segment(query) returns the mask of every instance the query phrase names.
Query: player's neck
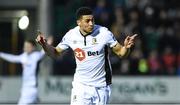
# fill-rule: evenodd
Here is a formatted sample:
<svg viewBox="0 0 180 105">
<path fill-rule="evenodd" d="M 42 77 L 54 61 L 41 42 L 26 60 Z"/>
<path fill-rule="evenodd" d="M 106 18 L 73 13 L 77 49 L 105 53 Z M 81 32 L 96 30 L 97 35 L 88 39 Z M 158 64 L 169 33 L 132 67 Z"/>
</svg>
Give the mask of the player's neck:
<svg viewBox="0 0 180 105">
<path fill-rule="evenodd" d="M 86 36 L 91 34 L 92 33 L 88 33 L 80 29 L 81 30 L 79 30 L 82 36 Z"/>
</svg>

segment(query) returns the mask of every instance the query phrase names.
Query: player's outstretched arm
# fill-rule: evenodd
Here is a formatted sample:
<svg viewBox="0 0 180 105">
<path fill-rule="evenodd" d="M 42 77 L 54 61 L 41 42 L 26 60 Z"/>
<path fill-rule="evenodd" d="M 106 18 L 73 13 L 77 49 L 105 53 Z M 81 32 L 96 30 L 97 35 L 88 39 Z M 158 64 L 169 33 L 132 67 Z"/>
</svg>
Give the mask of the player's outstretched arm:
<svg viewBox="0 0 180 105">
<path fill-rule="evenodd" d="M 59 48 L 54 47 L 50 44 L 47 43 L 45 36 L 41 33 L 39 31 L 37 38 L 36 37 L 36 42 L 37 42 L 41 45 L 44 50 L 46 54 L 53 58 L 57 58 L 57 56 L 59 56 L 62 52 L 63 50 Z"/>
<path fill-rule="evenodd" d="M 125 57 L 129 54 L 130 50 L 130 49 L 135 43 L 135 36 L 136 38 L 137 34 L 132 35 L 134 36 L 127 36 L 124 41 L 124 46 L 120 45 L 122 44 L 117 43 L 113 48 L 113 52 L 119 56 L 120 57 Z"/>
<path fill-rule="evenodd" d="M 2 52 L 0 52 L 0 58 L 9 62 L 14 63 L 20 63 L 21 61 L 21 55 L 15 55 Z"/>
</svg>

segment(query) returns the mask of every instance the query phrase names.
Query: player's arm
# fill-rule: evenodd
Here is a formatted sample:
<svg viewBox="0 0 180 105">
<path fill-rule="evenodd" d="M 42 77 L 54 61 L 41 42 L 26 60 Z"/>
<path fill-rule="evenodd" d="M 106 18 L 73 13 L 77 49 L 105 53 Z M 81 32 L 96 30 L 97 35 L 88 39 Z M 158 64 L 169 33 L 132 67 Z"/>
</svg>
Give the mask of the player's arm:
<svg viewBox="0 0 180 105">
<path fill-rule="evenodd" d="M 113 52 L 120 57 L 125 57 L 129 54 L 130 50 L 130 49 L 123 46 L 119 43 L 117 43 L 112 49 Z"/>
<path fill-rule="evenodd" d="M 36 58 L 39 60 L 45 55 L 45 52 L 43 48 L 42 48 L 40 52 L 39 50 L 39 53 Z M 54 37 L 52 36 L 48 36 L 47 39 L 47 44 L 49 45 L 53 45 Z"/>
<path fill-rule="evenodd" d="M 47 43 L 46 39 L 45 38 L 42 34 L 38 34 L 37 38 L 36 39 L 37 42 L 41 45 L 44 50 L 46 54 L 53 58 L 57 58 L 57 56 L 59 56 L 63 51 L 64 50 L 58 47 L 55 47 Z"/>
<path fill-rule="evenodd" d="M 21 55 L 15 55 L 6 53 L 0 52 L 0 58 L 2 58 L 2 59 L 12 63 L 20 63 L 21 61 Z"/>
<path fill-rule="evenodd" d="M 112 49 L 114 53 L 120 57 L 124 57 L 128 56 L 129 52 L 130 52 L 130 48 L 134 45 L 135 41 L 134 43 L 135 37 L 138 35 L 136 34 L 130 37 L 131 36 L 128 36 L 126 37 L 124 42 L 124 46 L 119 43 L 116 44 Z"/>
</svg>

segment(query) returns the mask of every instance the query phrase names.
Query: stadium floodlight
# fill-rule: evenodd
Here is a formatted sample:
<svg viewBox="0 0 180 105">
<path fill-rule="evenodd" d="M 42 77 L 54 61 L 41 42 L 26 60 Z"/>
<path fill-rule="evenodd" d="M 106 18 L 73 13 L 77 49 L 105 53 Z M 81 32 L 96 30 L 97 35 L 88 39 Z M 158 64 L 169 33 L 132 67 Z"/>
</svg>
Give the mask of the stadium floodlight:
<svg viewBox="0 0 180 105">
<path fill-rule="evenodd" d="M 18 27 L 22 30 L 28 29 L 27 28 L 29 24 L 29 20 L 28 16 L 23 16 L 19 19 L 18 23 Z"/>
</svg>

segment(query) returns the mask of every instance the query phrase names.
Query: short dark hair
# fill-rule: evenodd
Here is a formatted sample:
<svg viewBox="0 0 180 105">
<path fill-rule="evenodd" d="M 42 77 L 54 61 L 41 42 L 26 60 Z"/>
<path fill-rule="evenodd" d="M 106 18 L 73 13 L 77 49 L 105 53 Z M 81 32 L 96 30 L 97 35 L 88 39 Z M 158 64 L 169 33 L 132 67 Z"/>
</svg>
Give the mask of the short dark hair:
<svg viewBox="0 0 180 105">
<path fill-rule="evenodd" d="M 81 8 L 77 9 L 76 14 L 76 18 L 77 20 L 81 18 L 82 15 L 92 15 L 93 13 L 92 9 L 88 7 L 79 7 Z"/>
</svg>

